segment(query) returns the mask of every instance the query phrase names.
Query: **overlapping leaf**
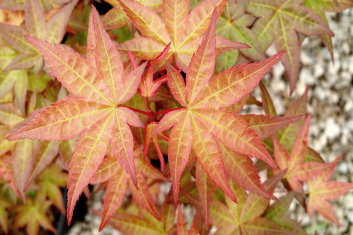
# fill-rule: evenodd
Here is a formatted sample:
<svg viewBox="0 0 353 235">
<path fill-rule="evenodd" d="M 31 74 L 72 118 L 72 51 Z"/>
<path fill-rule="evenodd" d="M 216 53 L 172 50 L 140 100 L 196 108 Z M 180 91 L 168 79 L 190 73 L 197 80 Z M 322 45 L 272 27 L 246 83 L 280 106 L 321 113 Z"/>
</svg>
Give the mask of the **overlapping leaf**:
<svg viewBox="0 0 353 235">
<path fill-rule="evenodd" d="M 349 0 L 304 0 L 302 4 L 312 9 L 326 22 L 327 22 L 325 12 L 339 12 L 345 10 L 345 9 L 353 7 L 353 1 Z M 321 37 L 325 45 L 329 50 L 331 54 L 332 59 L 333 58 L 333 54 L 332 35 L 326 34 L 327 35 L 322 35 Z"/>
<path fill-rule="evenodd" d="M 16 185 L 23 199 L 25 198 L 24 193 L 30 184 L 37 175 L 46 167 L 51 163 L 56 156 L 58 149 L 58 142 L 44 142 L 38 143 L 37 141 L 27 140 L 20 140 L 13 144 L 13 148 L 8 148 L 6 150 L 6 145 L 4 145 L 5 149 L 2 151 L 7 151 L 11 150 L 11 154 L 13 158 L 13 162 L 12 163 L 14 171 Z M 24 118 L 19 110 L 11 104 L 0 104 L 0 123 L 6 124 L 7 126 L 12 127 L 20 122 L 24 120 Z M 2 143 L 6 144 L 5 142 Z"/>
<path fill-rule="evenodd" d="M 121 7 L 118 0 L 104 0 L 110 4 L 115 7 L 113 8 L 104 15 L 102 19 L 103 23 L 107 30 L 108 29 L 112 29 L 119 28 L 129 23 L 129 19 Z M 150 8 L 155 10 L 159 10 L 162 4 L 162 0 L 135 0 L 138 2 Z"/>
<path fill-rule="evenodd" d="M 291 149 L 300 130 L 304 123 L 304 118 L 301 119 L 283 128 L 278 134 L 279 141 L 285 148 L 289 150 Z M 308 99 L 308 90 L 306 90 L 300 97 L 291 102 L 288 106 L 288 108 L 285 112 L 284 116 L 290 117 L 291 116 L 306 115 L 307 113 L 307 109 L 306 107 Z M 273 110 L 271 112 L 275 114 L 276 112 L 273 106 L 271 105 L 269 109 Z M 267 100 L 272 103 L 270 99 Z"/>
<path fill-rule="evenodd" d="M 48 199 L 63 213 L 65 213 L 65 209 L 63 196 L 61 192 L 60 187 L 65 187 L 67 184 L 67 174 L 62 171 L 58 166 L 52 165 L 48 167 L 39 175 L 37 184 L 39 188 L 39 191 L 37 196 L 37 200 L 43 200 Z"/>
<path fill-rule="evenodd" d="M 239 51 L 234 51 L 226 52 L 218 57 L 216 65 L 216 71 L 219 72 L 232 66 L 237 62 L 238 53 L 240 52 L 245 56 L 255 61 L 257 61 L 265 59 L 265 55 L 263 49 L 259 43 L 254 32 L 248 28 L 254 23 L 255 18 L 250 15 L 245 13 L 246 1 L 240 1 L 230 0 L 227 5 L 223 13 L 219 18 L 217 22 L 217 26 L 216 33 L 221 36 L 233 41 L 238 41 L 246 44 L 251 47 L 247 49 L 242 49 L 238 52 Z"/>
<path fill-rule="evenodd" d="M 39 231 L 40 227 L 41 227 L 54 233 L 56 232 L 55 228 L 52 225 L 50 220 L 47 215 L 50 204 L 49 200 L 44 202 L 28 200 L 27 203 L 17 208 L 18 212 L 17 216 L 15 218 L 14 225 L 13 223 L 14 228 L 25 227 L 27 234 L 32 235 L 37 235 Z"/>
<path fill-rule="evenodd" d="M 158 235 L 167 234 L 171 234 L 175 233 L 176 229 L 175 222 L 175 207 L 171 204 L 164 204 L 161 210 L 161 216 L 162 220 L 160 221 L 156 220 L 155 218 L 150 216 L 142 210 L 140 210 L 140 216 L 135 214 L 129 213 L 118 213 L 113 216 L 110 221 L 111 225 L 115 228 L 124 233 L 133 235 L 144 234 Z"/>
<path fill-rule="evenodd" d="M 6 70 L 27 69 L 33 66 L 35 71 L 39 71 L 43 65 L 42 57 L 39 51 L 24 38 L 25 35 L 31 35 L 41 39 L 45 39 L 50 42 L 59 43 L 62 39 L 66 31 L 66 26 L 69 20 L 71 12 L 79 0 L 73 0 L 64 6 L 58 11 L 46 22 L 45 19 L 45 13 L 38 0 L 24 0 L 25 22 L 26 30 L 21 27 L 3 24 L 0 24 L 0 35 L 15 49 L 21 53 L 16 56 Z"/>
<path fill-rule="evenodd" d="M 25 4 L 26 0 L 5 0 L 1 2 L 0 7 L 0 8 L 4 8 L 12 10 L 25 10 Z M 40 0 L 39 2 L 42 7 L 46 10 L 50 10 L 50 9 L 59 7 L 64 4 L 69 2 L 72 0 Z"/>
<path fill-rule="evenodd" d="M 173 111 L 164 116 L 156 129 L 157 134 L 173 127 L 170 134 L 168 155 L 173 185 L 174 200 L 178 201 L 179 180 L 186 165 L 191 151 L 195 154 L 198 162 L 211 180 L 235 201 L 235 196 L 228 186 L 220 149 L 218 141 L 232 151 L 250 156 L 254 156 L 267 162 L 270 166 L 275 167 L 276 165 L 256 134 L 242 118 L 222 109 L 232 105 L 251 92 L 256 86 L 260 80 L 282 56 L 282 52 L 267 60 L 257 63 L 235 66 L 211 78 L 214 71 L 216 51 L 215 22 L 216 16 L 214 12 L 210 24 L 201 44 L 192 58 L 186 74 L 186 84 L 177 70 L 171 66 L 167 65 L 169 79 L 168 84 L 172 94 L 182 107 L 178 110 Z"/>
<path fill-rule="evenodd" d="M 307 139 L 310 117 L 308 116 L 299 132 L 293 145 L 290 153 L 280 144 L 277 138 L 273 138 L 274 149 L 274 153 L 275 159 L 279 167 L 279 169 L 283 170 L 287 169 L 287 173 L 285 176 L 290 186 L 294 191 L 299 192 L 303 192 L 301 182 L 306 182 L 314 178 L 323 172 L 331 168 L 339 162 L 342 158 L 338 158 L 333 162 L 328 164 L 316 159 L 322 157 L 312 157 L 308 160 L 308 153 L 309 148 L 307 144 Z"/>
<path fill-rule="evenodd" d="M 29 118 L 10 133 L 9 139 L 31 138 L 45 140 L 67 140 L 81 134 L 77 143 L 74 154 L 69 166 L 68 186 L 69 190 L 68 197 L 68 220 L 70 224 L 74 207 L 79 196 L 88 184 L 98 168 L 110 145 L 114 155 L 132 179 L 135 185 L 137 185 L 135 166 L 133 159 L 133 138 L 129 125 L 140 127 L 143 126 L 136 114 L 127 108 L 120 106 L 135 94 L 138 87 L 145 64 L 130 72 L 123 77 L 123 66 L 120 60 L 120 56 L 113 43 L 104 29 L 97 12 L 94 8 L 90 16 L 89 32 L 87 50 L 87 59 L 85 59 L 68 47 L 54 44 L 32 37 L 27 38 L 43 55 L 46 63 L 51 72 L 62 84 L 72 94 L 48 107 L 33 112 Z"/>
<path fill-rule="evenodd" d="M 290 233 L 290 234 L 301 235 L 306 235 L 307 233 L 301 228 L 300 224 L 293 220 L 289 218 L 288 214 L 289 208 L 294 197 L 294 192 L 290 192 L 284 196 L 280 198 L 275 202 L 267 209 L 263 215 L 264 218 L 270 219 L 278 225 L 283 228 L 291 232 Z"/>
<path fill-rule="evenodd" d="M 151 179 L 157 179 L 167 181 L 161 174 L 148 163 L 142 159 L 142 152 L 136 149 L 135 154 L 135 160 L 137 167 L 137 175 L 138 187 L 135 187 L 124 169 L 120 167 L 118 162 L 115 157 L 108 155 L 103 162 L 97 171 L 95 176 L 92 178 L 91 183 L 101 183 L 108 180 L 107 186 L 104 198 L 102 217 L 102 221 L 99 229 L 102 230 L 112 216 L 121 205 L 125 196 L 128 184 L 133 196 L 137 204 L 151 213 L 155 218 L 160 219 L 160 215 L 155 207 L 147 186 L 145 176 L 147 176 Z"/>
<path fill-rule="evenodd" d="M 261 216 L 265 211 L 269 204 L 269 200 L 262 197 L 256 194 L 251 193 L 247 195 L 241 188 L 233 186 L 233 190 L 239 200 L 237 204 L 229 200 L 226 200 L 226 205 L 215 199 L 212 204 L 210 217 L 211 219 L 211 223 L 217 226 L 217 230 L 216 234 L 232 234 L 236 235 L 247 234 L 286 234 L 289 232 L 282 228 L 270 219 Z M 264 183 L 264 187 L 268 190 L 272 192 L 284 174 L 282 173 L 275 176 Z"/>
<path fill-rule="evenodd" d="M 154 11 L 140 3 L 129 0 L 119 0 L 121 7 L 129 18 L 139 30 L 142 35 L 126 42 L 119 46 L 119 49 L 132 52 L 137 57 L 143 59 L 154 59 L 170 42 L 171 45 L 166 58 L 171 60 L 173 57 L 176 63 L 179 68 L 185 71 L 190 61 L 192 55 L 201 41 L 201 38 L 209 23 L 212 11 L 216 8 L 218 14 L 221 14 L 226 4 L 226 0 L 206 0 L 198 4 L 190 13 L 190 1 L 186 0 L 179 1 L 169 0 L 164 0 L 162 4 L 162 18 Z M 221 37 L 217 37 L 217 48 L 219 52 L 247 47 L 245 44 L 234 42 Z"/>
<path fill-rule="evenodd" d="M 333 34 L 329 29 L 324 20 L 311 9 L 302 5 L 301 6 L 302 0 L 281 0 L 277 1 L 265 0 L 251 0 L 247 7 L 247 11 L 260 19 L 256 21 L 252 29 L 256 36 L 261 46 L 265 51 L 274 41 L 277 51 L 286 50 L 286 55 L 282 58 L 282 62 L 286 69 L 286 72 L 290 85 L 291 94 L 294 90 L 298 76 L 300 61 L 299 55 L 300 49 L 300 40 L 297 33 L 308 35 L 320 35 L 327 34 L 332 36 Z"/>
<path fill-rule="evenodd" d="M 332 206 L 328 201 L 336 199 L 347 192 L 353 189 L 353 183 L 342 182 L 338 181 L 330 181 L 330 179 L 338 162 L 342 159 L 339 156 L 334 162 L 330 163 L 328 168 L 322 170 L 320 175 L 308 181 L 308 186 L 309 196 L 308 200 L 307 209 L 310 216 L 316 211 L 326 219 L 331 221 L 339 226 L 340 224 L 334 210 Z"/>
<path fill-rule="evenodd" d="M 28 78 L 28 73 L 23 70 L 15 70 L 4 72 L 5 68 L 10 64 L 17 54 L 12 48 L 5 46 L 0 49 L 1 60 L 0 58 L 0 98 L 4 97 L 9 94 L 10 91 L 13 91 L 14 99 L 13 103 L 18 107 L 23 115 L 25 114 L 25 106 L 27 90 Z"/>
</svg>

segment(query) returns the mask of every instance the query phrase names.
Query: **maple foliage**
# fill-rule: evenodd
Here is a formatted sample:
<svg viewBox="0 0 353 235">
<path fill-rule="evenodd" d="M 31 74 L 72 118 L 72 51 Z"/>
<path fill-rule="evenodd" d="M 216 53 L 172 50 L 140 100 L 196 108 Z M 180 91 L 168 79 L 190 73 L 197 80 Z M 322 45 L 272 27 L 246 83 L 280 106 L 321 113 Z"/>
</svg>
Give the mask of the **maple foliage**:
<svg viewBox="0 0 353 235">
<path fill-rule="evenodd" d="M 255 1 L 250 1 L 246 9 L 250 13 L 260 18 L 255 24 L 252 29 L 256 36 L 261 46 L 265 50 L 274 42 L 277 50 L 286 50 L 287 53 L 284 56 L 282 60 L 284 66 L 285 66 L 290 86 L 291 94 L 294 90 L 299 70 L 299 58 L 300 40 L 297 34 L 299 33 L 307 35 L 318 35 L 327 34 L 333 37 L 333 34 L 328 27 L 324 20 L 311 9 L 302 5 L 300 1 L 282 0 L 278 1 L 254 0 Z"/>
<path fill-rule="evenodd" d="M 102 210 L 95 213 L 101 216 L 100 231 L 109 225 L 125 234 L 210 234 L 217 228 L 216 234 L 307 234 L 300 222 L 290 219 L 289 210 L 295 200 L 311 215 L 317 212 L 326 219 L 337 225 L 341 224 L 330 202 L 353 189 L 352 183 L 331 180 L 335 168 L 344 155 L 329 163 L 311 147 L 308 139 L 311 119 L 306 107 L 309 95 L 309 89 L 290 103 L 283 115 L 279 115 L 266 85 L 268 78 L 264 78 L 276 63 L 282 61 L 288 78 L 290 91 L 294 91 L 299 69 L 300 44 L 306 36 L 320 36 L 332 55 L 332 32 L 328 27 L 325 12 L 338 12 L 353 6 L 351 0 L 244 0 L 106 0 L 113 8 L 101 16 L 94 6 L 100 6 L 99 2 L 71 0 L 0 0 L 0 26 L 0 179 L 0 228 L 3 233 L 16 234 L 25 230 L 27 234 L 41 234 L 45 230 L 54 233 L 54 214 L 66 213 L 69 226 L 73 221 L 74 209 L 82 192 L 88 197 L 104 190 Z M 263 113 L 249 114 L 246 108 L 255 104 Z M 278 53 L 267 58 L 267 50 L 273 44 Z M 66 204 L 62 193 L 68 187 Z M 262 97 L 254 91 L 258 86 Z"/>
<path fill-rule="evenodd" d="M 110 144 L 113 152 L 132 179 L 135 185 L 137 185 L 135 166 L 133 160 L 133 139 L 128 124 L 139 127 L 143 126 L 137 115 L 128 109 L 119 106 L 131 98 L 136 92 L 145 64 L 129 73 L 126 77 L 122 77 L 123 68 L 119 54 L 105 30 L 95 9 L 93 9 L 90 17 L 89 34 L 87 49 L 87 61 L 70 48 L 53 44 L 28 36 L 28 40 L 42 52 L 45 60 L 53 75 L 73 94 L 48 107 L 32 114 L 30 118 L 19 126 L 10 134 L 9 139 L 32 138 L 47 140 L 62 140 L 69 139 L 84 132 L 78 142 L 73 156 L 69 166 L 68 186 L 69 190 L 68 219 L 70 224 L 74 206 L 79 196 L 92 177 L 102 161 Z M 57 134 L 56 129 L 62 130 Z M 95 43 L 100 40 L 102 44 Z M 64 57 L 58 57 L 58 53 Z"/>
<path fill-rule="evenodd" d="M 217 28 L 216 30 L 217 34 L 231 40 L 236 40 L 243 43 L 248 44 L 250 48 L 237 51 L 232 51 L 226 52 L 217 58 L 216 70 L 219 72 L 232 66 L 236 63 L 239 53 L 256 61 L 265 59 L 264 51 L 256 37 L 256 34 L 251 30 L 247 27 L 254 23 L 255 19 L 254 17 L 246 13 L 245 14 L 246 6 L 246 1 L 237 2 L 234 0 L 230 0 L 227 5 L 223 13 L 220 17 L 217 22 Z"/>
<path fill-rule="evenodd" d="M 138 183 L 136 187 L 129 178 L 125 170 L 120 166 L 117 160 L 114 156 L 108 155 L 98 169 L 95 175 L 90 182 L 95 184 L 107 181 L 106 190 L 103 207 L 102 218 L 102 222 L 99 229 L 102 230 L 109 220 L 109 219 L 121 205 L 126 193 L 128 184 L 131 192 L 137 204 L 152 214 L 156 218 L 160 220 L 161 218 L 155 206 L 151 196 L 148 190 L 147 182 L 145 177 L 149 177 L 150 180 L 154 180 L 169 181 L 165 177 L 152 166 L 142 158 L 142 152 L 140 148 L 135 149 L 135 161 L 138 168 L 137 175 L 137 179 Z"/>
<path fill-rule="evenodd" d="M 338 225 L 340 224 L 335 214 L 334 210 L 327 200 L 334 200 L 336 199 L 345 193 L 353 189 L 353 184 L 344 182 L 336 181 L 331 181 L 329 180 L 331 177 L 337 164 L 342 157 L 338 157 L 334 162 L 330 163 L 326 169 L 322 169 L 319 175 L 308 181 L 308 189 L 309 193 L 308 204 L 308 211 L 309 215 L 313 215 L 314 211 L 318 211 L 323 217 L 333 222 Z"/>
<path fill-rule="evenodd" d="M 162 18 L 151 9 L 137 2 L 129 0 L 119 0 L 120 6 L 129 18 L 138 28 L 142 35 L 125 42 L 118 47 L 120 50 L 129 51 L 139 58 L 144 59 L 152 59 L 158 55 L 168 43 L 171 43 L 166 59 L 174 59 L 179 68 L 186 70 L 192 55 L 195 51 L 201 40 L 200 39 L 205 31 L 210 20 L 212 11 L 217 8 L 217 14 L 221 14 L 227 1 L 221 0 L 206 0 L 201 3 L 190 12 L 190 1 L 186 0 L 180 1 L 175 1 L 171 0 L 162 2 Z M 246 44 L 231 41 L 221 37 L 216 38 L 218 52 L 222 52 L 233 49 L 248 48 Z"/>
<path fill-rule="evenodd" d="M 45 12 L 41 7 L 38 0 L 28 0 L 23 2 L 25 13 L 25 23 L 26 30 L 21 27 L 3 24 L 0 24 L 0 33 L 3 38 L 8 41 L 8 43 L 21 53 L 13 59 L 10 65 L 6 68 L 7 70 L 26 69 L 34 66 L 35 71 L 39 71 L 41 69 L 43 61 L 40 53 L 35 47 L 25 40 L 24 36 L 28 34 L 41 39 L 45 39 L 50 42 L 59 43 L 63 37 L 65 33 L 66 24 L 68 23 L 71 12 L 79 0 L 73 0 L 54 14 L 46 23 L 45 18 Z M 11 4 L 10 2 L 2 4 Z"/>
<path fill-rule="evenodd" d="M 349 1 L 343 0 L 337 0 L 321 1 L 323 0 L 316 1 L 310 0 L 306 0 L 302 3 L 306 6 L 314 10 L 321 18 L 327 22 L 325 12 L 339 12 L 346 9 L 353 7 L 353 2 L 348 0 Z M 332 35 L 328 34 L 321 36 L 323 41 L 325 45 L 329 50 L 331 55 L 332 60 L 333 58 L 333 50 L 332 39 Z"/>
<path fill-rule="evenodd" d="M 19 212 L 19 213 L 16 219 L 15 218 L 16 222 L 14 225 L 15 229 L 17 227 L 21 227 L 26 226 L 26 228 L 27 234 L 32 235 L 38 234 L 39 229 L 39 225 L 46 229 L 52 232 L 55 232 L 55 228 L 51 224 L 49 219 L 45 214 L 48 209 L 50 205 L 50 202 L 46 201 L 43 202 L 39 204 L 39 202 L 28 201 L 27 203 L 18 208 Z"/>
<path fill-rule="evenodd" d="M 274 222 L 267 218 L 260 217 L 260 215 L 264 213 L 269 204 L 269 200 L 255 194 L 248 194 L 240 188 L 234 187 L 234 191 L 239 199 L 239 202 L 236 204 L 230 200 L 226 200 L 226 205 L 225 205 L 219 201 L 214 201 L 211 210 L 211 221 L 219 226 L 216 234 L 261 234 L 259 233 L 268 234 L 284 234 L 288 233 L 282 228 Z M 280 173 L 264 183 L 264 187 L 271 191 L 273 191 L 276 185 L 280 180 L 284 173 Z"/>
<path fill-rule="evenodd" d="M 274 168 L 274 162 L 261 143 L 255 132 L 241 118 L 221 109 L 231 105 L 251 91 L 262 77 L 280 58 L 282 53 L 258 64 L 252 64 L 232 68 L 220 74 L 211 80 L 215 63 L 215 13 L 213 13 L 210 25 L 199 48 L 193 56 L 187 71 L 186 86 L 181 76 L 173 67 L 167 65 L 169 79 L 168 84 L 174 97 L 183 107 L 169 113 L 162 118 L 155 132 L 162 132 L 173 126 L 169 139 L 169 146 L 168 155 L 170 164 L 174 195 L 174 201 L 178 199 L 179 181 L 182 173 L 188 161 L 191 149 L 192 149 L 203 169 L 212 180 L 231 198 L 236 201 L 235 195 L 229 189 L 227 183 L 220 151 L 216 139 L 223 143 L 226 147 L 236 152 L 254 156 L 265 161 Z M 203 64 L 202 61 L 209 61 Z M 207 125 L 208 130 L 204 129 Z"/>
</svg>

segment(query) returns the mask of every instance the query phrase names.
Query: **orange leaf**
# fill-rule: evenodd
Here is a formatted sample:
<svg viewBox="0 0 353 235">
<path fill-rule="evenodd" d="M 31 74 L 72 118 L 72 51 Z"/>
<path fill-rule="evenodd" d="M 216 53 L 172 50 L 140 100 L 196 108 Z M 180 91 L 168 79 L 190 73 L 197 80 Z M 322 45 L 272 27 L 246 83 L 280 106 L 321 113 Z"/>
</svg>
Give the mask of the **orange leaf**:
<svg viewBox="0 0 353 235">
<path fill-rule="evenodd" d="M 169 139 L 168 154 L 173 185 L 173 191 L 174 201 L 177 201 L 179 182 L 183 171 L 188 161 L 190 153 L 190 144 L 198 162 L 211 180 L 224 191 L 227 196 L 236 202 L 236 197 L 229 187 L 218 141 L 232 150 L 250 156 L 254 156 L 266 162 L 273 167 L 277 166 L 271 156 L 266 150 L 257 134 L 242 118 L 224 110 L 249 94 L 256 86 L 261 79 L 282 56 L 282 52 L 262 62 L 233 67 L 222 74 L 212 78 L 215 62 L 215 25 L 216 13 L 214 12 L 208 29 L 202 40 L 201 44 L 193 56 L 186 75 L 186 87 L 184 84 L 183 79 L 177 70 L 167 65 L 169 80 L 168 84 L 172 94 L 182 107 L 168 113 L 161 119 L 155 130 L 156 135 L 172 127 Z M 211 4 L 208 0 L 201 4 Z"/>
<path fill-rule="evenodd" d="M 23 138 L 29 138 L 47 140 L 66 140 L 82 134 L 79 139 L 74 151 L 74 155 L 69 165 L 68 194 L 68 208 L 67 217 L 70 224 L 75 204 L 83 190 L 87 187 L 103 160 L 109 147 L 111 146 L 113 155 L 123 167 L 137 186 L 133 149 L 134 144 L 132 135 L 129 125 L 143 127 L 142 123 L 137 115 L 129 109 L 121 105 L 127 101 L 136 93 L 146 64 L 141 65 L 124 76 L 123 66 L 120 60 L 120 55 L 113 43 L 104 29 L 97 11 L 93 8 L 90 17 L 87 55 L 86 59 L 67 46 L 53 44 L 28 36 L 29 41 L 42 53 L 51 75 L 55 76 L 62 84 L 72 94 L 48 107 L 32 113 L 31 117 L 14 129 L 7 139 L 11 140 Z"/>
</svg>

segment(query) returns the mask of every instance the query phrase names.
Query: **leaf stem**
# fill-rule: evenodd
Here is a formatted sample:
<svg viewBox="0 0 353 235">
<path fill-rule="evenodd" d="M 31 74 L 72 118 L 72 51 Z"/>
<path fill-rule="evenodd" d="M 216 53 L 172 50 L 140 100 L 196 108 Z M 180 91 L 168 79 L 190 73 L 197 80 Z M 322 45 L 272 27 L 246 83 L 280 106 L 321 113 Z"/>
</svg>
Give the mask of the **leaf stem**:
<svg viewBox="0 0 353 235">
<path fill-rule="evenodd" d="M 137 109 L 130 107 L 125 107 L 130 109 L 131 109 L 131 110 L 142 114 L 148 116 L 148 117 L 153 119 L 154 117 L 164 114 L 169 113 L 169 112 L 181 109 L 182 108 L 176 108 L 168 109 L 157 112 L 150 111 L 148 112 L 138 109 Z"/>
<path fill-rule="evenodd" d="M 138 109 L 137 109 L 130 107 L 125 107 L 131 109 L 133 111 L 140 113 L 149 117 L 152 118 L 154 117 L 154 113 L 152 112 L 148 112 Z"/>
<path fill-rule="evenodd" d="M 182 108 L 171 108 L 173 109 L 168 109 L 164 110 L 154 113 L 155 116 L 162 115 L 160 114 L 165 114 L 171 112 L 172 111 L 179 110 Z"/>
</svg>

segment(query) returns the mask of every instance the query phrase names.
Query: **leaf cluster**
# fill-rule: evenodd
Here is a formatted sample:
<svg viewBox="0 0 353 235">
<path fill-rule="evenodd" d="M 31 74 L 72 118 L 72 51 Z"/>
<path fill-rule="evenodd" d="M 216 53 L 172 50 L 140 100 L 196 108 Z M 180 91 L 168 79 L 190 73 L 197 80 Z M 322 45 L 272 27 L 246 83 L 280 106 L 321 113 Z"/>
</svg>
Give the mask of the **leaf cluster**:
<svg viewBox="0 0 353 235">
<path fill-rule="evenodd" d="M 42 229 L 55 232 L 53 225 L 53 211 L 66 212 L 69 225 L 72 220 L 75 206 L 82 193 L 88 194 L 104 191 L 100 230 L 108 224 L 127 234 L 207 234 L 215 227 L 218 234 L 307 234 L 299 222 L 289 218 L 289 207 L 295 201 L 311 215 L 316 212 L 336 224 L 340 224 L 329 201 L 336 199 L 353 188 L 353 184 L 331 180 L 335 168 L 344 155 L 327 164 L 308 144 L 310 117 L 306 110 L 308 91 L 293 101 L 283 115 L 278 114 L 263 79 L 279 61 L 284 65 L 291 93 L 295 89 L 299 68 L 300 45 L 306 36 L 320 36 L 332 54 L 332 32 L 328 27 L 324 12 L 329 11 L 337 12 L 353 6 L 351 1 L 271 0 L 106 0 L 113 8 L 101 17 L 90 1 L 68 0 L 2 0 L 0 13 L 5 16 L 0 29 L 0 176 L 4 181 L 0 186 L 0 226 L 4 233 L 26 229 L 27 234 L 38 234 Z M 263 114 L 244 114 L 244 108 L 256 105 Z M 60 187 L 68 187 L 68 201 L 65 209 Z M 278 52 L 268 58 L 265 52 L 273 44 Z M 254 89 L 259 89 L 262 97 L 255 95 Z M 94 185 L 94 192 L 90 192 L 89 185 Z"/>
</svg>

